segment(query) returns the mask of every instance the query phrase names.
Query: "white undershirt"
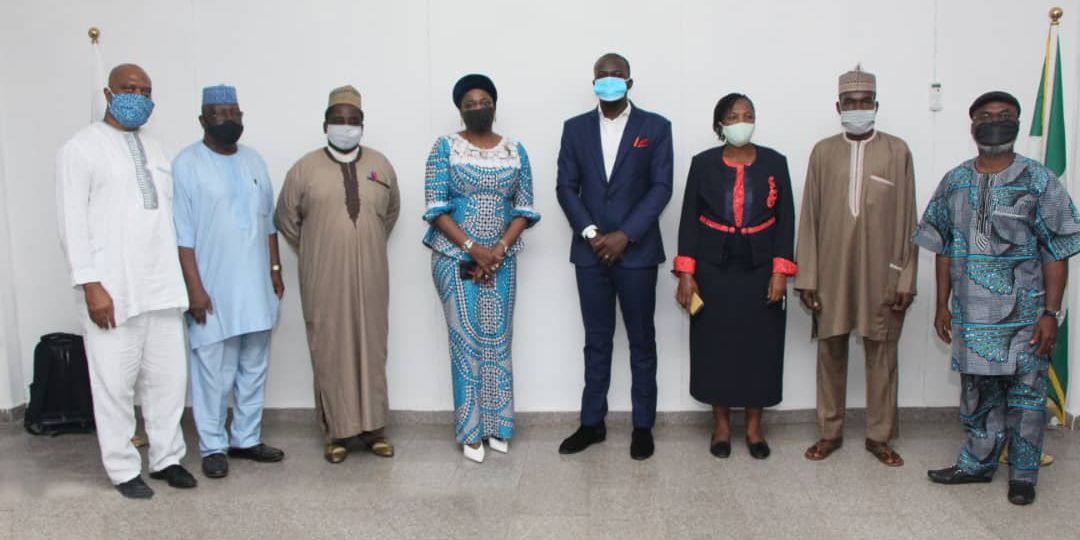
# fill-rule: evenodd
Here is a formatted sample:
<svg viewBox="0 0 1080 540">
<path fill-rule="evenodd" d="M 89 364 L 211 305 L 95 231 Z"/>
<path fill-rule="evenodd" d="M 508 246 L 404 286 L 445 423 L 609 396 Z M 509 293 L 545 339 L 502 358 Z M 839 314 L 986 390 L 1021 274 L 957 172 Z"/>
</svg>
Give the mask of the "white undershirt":
<svg viewBox="0 0 1080 540">
<path fill-rule="evenodd" d="M 598 106 L 601 142 L 606 179 L 610 180 L 618 153 L 618 149 L 622 139 L 633 106 L 628 102 L 624 110 L 613 119 L 607 118 L 604 114 L 602 107 Z M 590 231 L 598 228 L 592 223 L 581 232 L 582 237 L 586 239 Z"/>
<path fill-rule="evenodd" d="M 360 150 L 360 145 L 357 145 L 354 149 L 349 152 L 343 153 L 338 150 L 331 145 L 328 144 L 326 147 L 330 153 L 334 160 L 338 161 L 340 163 L 350 163 L 356 160 L 357 157 Z"/>
</svg>

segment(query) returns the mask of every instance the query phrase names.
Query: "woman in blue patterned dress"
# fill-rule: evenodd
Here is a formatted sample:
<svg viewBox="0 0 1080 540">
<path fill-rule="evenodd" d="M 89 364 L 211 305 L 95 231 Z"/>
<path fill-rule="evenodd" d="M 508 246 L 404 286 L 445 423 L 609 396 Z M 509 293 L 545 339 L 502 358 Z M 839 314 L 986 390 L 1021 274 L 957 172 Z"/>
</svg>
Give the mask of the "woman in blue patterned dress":
<svg viewBox="0 0 1080 540">
<path fill-rule="evenodd" d="M 516 255 L 521 248 L 520 233 L 541 218 L 533 208 L 532 173 L 525 149 L 520 143 L 492 132 L 497 92 L 489 77 L 473 74 L 462 77 L 453 88 L 453 100 L 467 129 L 437 139 L 427 161 L 425 184 L 426 211 L 423 218 L 431 224 L 423 243 L 432 249 L 432 274 L 448 325 L 457 442 L 463 445 L 465 457 L 481 463 L 484 456 L 483 440 L 488 440 L 490 449 L 505 453 L 514 430 L 511 352 L 512 326 L 516 281 Z"/>
</svg>

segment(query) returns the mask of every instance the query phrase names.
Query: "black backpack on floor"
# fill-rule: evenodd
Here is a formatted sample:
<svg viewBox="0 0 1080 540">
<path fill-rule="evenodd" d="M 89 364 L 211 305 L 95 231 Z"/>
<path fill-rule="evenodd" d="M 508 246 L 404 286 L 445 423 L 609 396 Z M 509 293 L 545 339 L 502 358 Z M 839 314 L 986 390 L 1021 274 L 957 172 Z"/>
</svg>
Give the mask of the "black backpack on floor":
<svg viewBox="0 0 1080 540">
<path fill-rule="evenodd" d="M 24 428 L 32 434 L 53 436 L 68 433 L 89 433 L 95 430 L 88 366 L 82 336 L 61 333 L 43 335 L 34 352 L 34 378 L 30 388 L 30 399 L 24 421 Z"/>
</svg>

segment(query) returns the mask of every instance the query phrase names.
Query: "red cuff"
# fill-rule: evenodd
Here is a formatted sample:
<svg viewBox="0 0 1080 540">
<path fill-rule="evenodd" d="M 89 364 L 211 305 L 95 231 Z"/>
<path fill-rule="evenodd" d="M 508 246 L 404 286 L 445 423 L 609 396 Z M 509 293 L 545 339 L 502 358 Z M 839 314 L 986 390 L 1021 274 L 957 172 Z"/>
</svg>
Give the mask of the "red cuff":
<svg viewBox="0 0 1080 540">
<path fill-rule="evenodd" d="M 674 272 L 677 273 L 694 274 L 696 269 L 696 260 L 692 258 L 684 256 L 677 256 L 674 260 Z"/>
<path fill-rule="evenodd" d="M 783 274 L 790 277 L 795 276 L 798 272 L 798 266 L 793 262 L 783 258 L 775 257 L 773 260 L 773 273 Z"/>
</svg>

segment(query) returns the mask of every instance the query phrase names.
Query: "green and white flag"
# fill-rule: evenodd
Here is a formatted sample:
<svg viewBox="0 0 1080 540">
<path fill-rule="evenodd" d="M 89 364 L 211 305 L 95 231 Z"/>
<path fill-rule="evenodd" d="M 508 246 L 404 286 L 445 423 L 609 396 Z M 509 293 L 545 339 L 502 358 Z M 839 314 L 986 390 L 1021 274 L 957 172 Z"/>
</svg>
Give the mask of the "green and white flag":
<svg viewBox="0 0 1080 540">
<path fill-rule="evenodd" d="M 1065 124 L 1058 24 L 1056 20 L 1051 25 L 1048 35 L 1044 63 L 1030 131 L 1032 157 L 1041 160 L 1045 166 L 1055 173 L 1070 193 L 1075 194 L 1072 184 L 1065 178 L 1067 146 L 1065 136 Z M 1049 369 L 1051 410 L 1063 425 L 1066 419 L 1065 413 L 1066 395 L 1068 384 L 1069 342 L 1068 338 L 1069 320 L 1068 294 L 1064 296 L 1062 309 L 1066 316 L 1059 328 L 1057 345 L 1051 354 L 1051 364 Z"/>
</svg>

